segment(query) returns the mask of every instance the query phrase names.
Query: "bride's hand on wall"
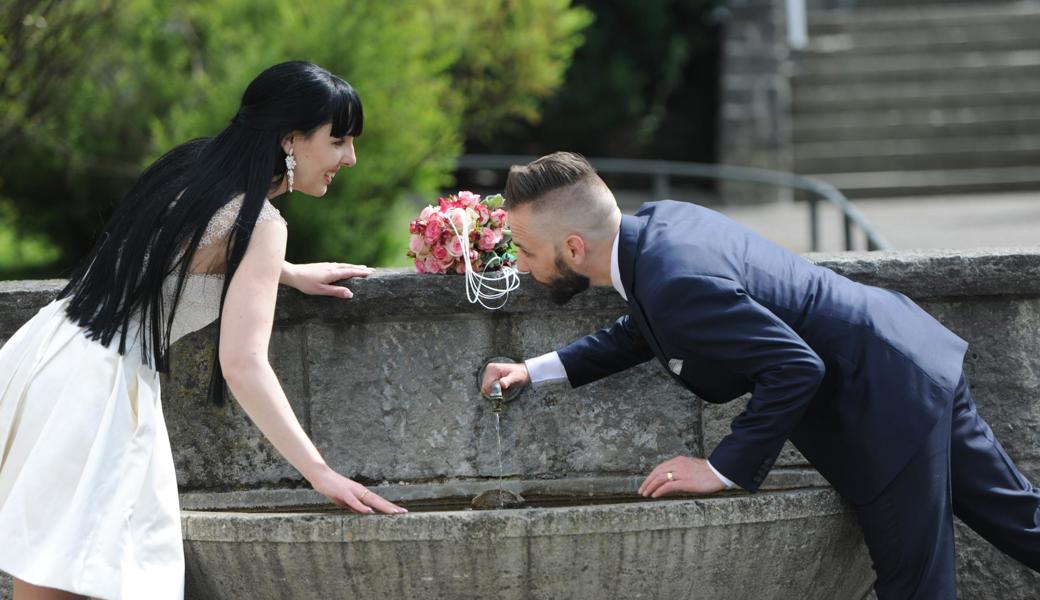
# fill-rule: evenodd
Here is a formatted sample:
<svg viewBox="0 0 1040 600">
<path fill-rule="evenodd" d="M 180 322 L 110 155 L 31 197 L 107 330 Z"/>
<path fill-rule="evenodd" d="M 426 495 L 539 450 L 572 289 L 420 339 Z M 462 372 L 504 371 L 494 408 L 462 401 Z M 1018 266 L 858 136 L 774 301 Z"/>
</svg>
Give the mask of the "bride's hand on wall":
<svg viewBox="0 0 1040 600">
<path fill-rule="evenodd" d="M 349 299 L 353 297 L 353 293 L 348 288 L 333 284 L 338 281 L 359 277 L 368 277 L 374 270 L 364 265 L 326 262 L 295 265 L 284 261 L 280 282 L 296 289 L 306 294 L 330 296 Z"/>
<path fill-rule="evenodd" d="M 402 514 L 409 511 L 390 502 L 358 483 L 337 473 L 331 469 L 328 469 L 319 476 L 314 478 L 311 483 L 315 490 L 324 495 L 340 506 L 348 508 L 358 514 L 369 514 L 377 512 L 388 514 Z"/>
</svg>

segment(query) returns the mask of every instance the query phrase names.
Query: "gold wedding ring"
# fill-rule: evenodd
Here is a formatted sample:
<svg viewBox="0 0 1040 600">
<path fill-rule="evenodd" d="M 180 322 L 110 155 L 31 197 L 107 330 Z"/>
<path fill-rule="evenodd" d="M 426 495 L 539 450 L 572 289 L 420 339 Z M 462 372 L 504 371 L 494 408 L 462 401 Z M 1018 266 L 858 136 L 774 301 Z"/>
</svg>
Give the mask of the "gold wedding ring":
<svg viewBox="0 0 1040 600">
<path fill-rule="evenodd" d="M 364 493 L 359 497 L 359 501 L 363 502 L 365 498 L 370 492 L 370 490 L 366 489 Z"/>
<path fill-rule="evenodd" d="M 667 480 L 669 481 L 673 481 L 674 479 L 674 475 L 672 471 L 668 471 L 666 475 Z"/>
</svg>

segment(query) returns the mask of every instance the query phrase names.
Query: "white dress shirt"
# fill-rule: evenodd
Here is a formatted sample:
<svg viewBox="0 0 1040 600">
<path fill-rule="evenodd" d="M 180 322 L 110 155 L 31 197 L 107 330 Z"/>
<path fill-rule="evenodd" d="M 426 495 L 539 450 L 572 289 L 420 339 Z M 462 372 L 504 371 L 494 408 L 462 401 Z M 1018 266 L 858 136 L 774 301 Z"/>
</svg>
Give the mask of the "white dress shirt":
<svg viewBox="0 0 1040 600">
<path fill-rule="evenodd" d="M 568 380 L 565 368 L 557 353 L 554 351 L 537 357 L 525 360 L 532 386 L 537 389 L 543 385 Z M 620 230 L 616 235 L 613 242 L 610 267 L 612 284 L 614 288 L 627 303 L 627 298 L 620 277 L 618 254 Z M 721 474 L 711 465 L 710 461 L 706 461 L 709 468 L 728 488 L 735 488 L 736 484 Z M 676 359 L 670 359 L 668 365 L 670 370 L 677 375 L 681 372 L 683 361 Z"/>
</svg>

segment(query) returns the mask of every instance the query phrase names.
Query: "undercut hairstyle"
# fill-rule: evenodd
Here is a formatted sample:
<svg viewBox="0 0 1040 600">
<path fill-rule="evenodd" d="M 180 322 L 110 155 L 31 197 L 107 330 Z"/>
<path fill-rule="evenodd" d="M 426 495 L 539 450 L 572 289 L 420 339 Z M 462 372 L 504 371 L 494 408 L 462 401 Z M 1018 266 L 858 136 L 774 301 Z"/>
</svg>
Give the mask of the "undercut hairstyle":
<svg viewBox="0 0 1040 600">
<path fill-rule="evenodd" d="M 601 181 L 592 165 L 580 154 L 568 152 L 556 152 L 537 159 L 526 165 L 515 165 L 510 168 L 504 192 L 507 209 L 533 202 L 553 191 L 585 181 Z"/>
<path fill-rule="evenodd" d="M 537 159 L 525 165 L 513 165 L 509 172 L 504 191 L 506 211 L 530 204 L 535 215 L 553 217 L 546 224 L 578 231 L 596 239 L 615 234 L 614 221 L 619 211 L 613 195 L 588 161 L 580 154 L 569 152 L 557 152 Z"/>
</svg>

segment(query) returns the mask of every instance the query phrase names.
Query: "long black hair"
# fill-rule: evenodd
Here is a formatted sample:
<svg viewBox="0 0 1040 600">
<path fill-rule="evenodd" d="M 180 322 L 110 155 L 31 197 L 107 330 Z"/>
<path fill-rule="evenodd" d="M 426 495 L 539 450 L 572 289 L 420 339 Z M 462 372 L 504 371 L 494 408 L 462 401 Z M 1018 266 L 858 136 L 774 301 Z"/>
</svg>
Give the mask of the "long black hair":
<svg viewBox="0 0 1040 600">
<path fill-rule="evenodd" d="M 232 199 L 245 195 L 226 248 L 226 272 L 220 302 L 221 315 L 230 282 L 247 249 L 255 223 L 271 190 L 280 185 L 286 173 L 285 153 L 280 142 L 295 130 L 308 135 L 330 121 L 333 137 L 359 136 L 363 128 L 363 112 L 359 96 L 347 82 L 315 64 L 293 60 L 270 67 L 254 79 L 245 90 L 240 107 L 230 124 L 215 137 L 192 140 L 165 153 L 142 173 L 114 213 L 91 252 L 73 272 L 58 299 L 70 298 L 65 312 L 93 338 L 109 346 L 116 335 L 120 336 L 118 352 L 125 355 L 131 319 L 139 318 L 142 326 L 138 332 L 142 359 L 158 371 L 168 372 L 169 348 L 174 315 L 192 259 L 214 214 Z M 219 361 L 219 329 L 218 325 L 209 395 L 217 405 L 224 402 L 224 383 Z M 173 298 L 164 298 L 164 281 L 175 272 L 177 277 Z"/>
</svg>

